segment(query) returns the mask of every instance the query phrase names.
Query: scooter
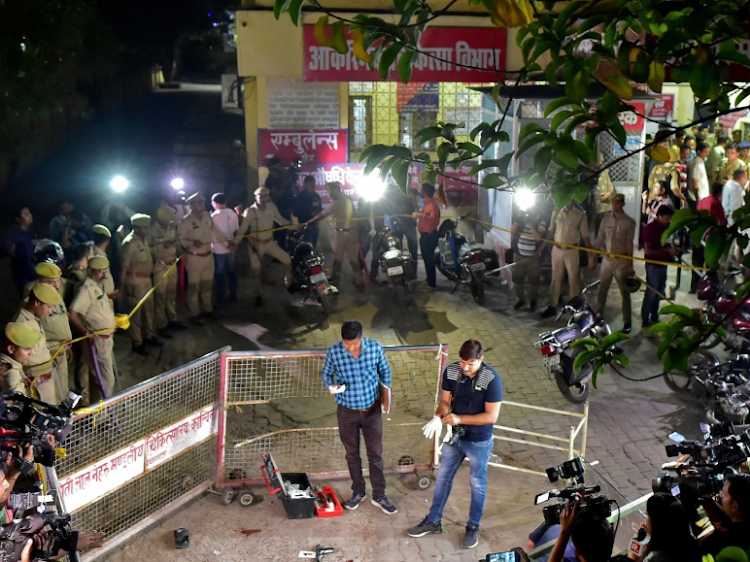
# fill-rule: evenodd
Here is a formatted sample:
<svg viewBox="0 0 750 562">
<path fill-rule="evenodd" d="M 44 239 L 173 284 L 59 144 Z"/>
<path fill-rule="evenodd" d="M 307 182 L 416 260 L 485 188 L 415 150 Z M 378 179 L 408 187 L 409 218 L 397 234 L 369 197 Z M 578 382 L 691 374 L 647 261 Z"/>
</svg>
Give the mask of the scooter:
<svg viewBox="0 0 750 562">
<path fill-rule="evenodd" d="M 483 246 L 470 244 L 464 235 L 456 231 L 458 223 L 466 218 L 468 214 L 456 218 L 456 220 L 447 219 L 442 222 L 438 230 L 440 239 L 436 251 L 435 262 L 438 270 L 451 281 L 455 283 L 453 293 L 460 284 L 469 284 L 473 299 L 480 305 L 485 303 L 485 286 L 486 276 L 499 271 L 499 260 L 496 252 Z"/>
<path fill-rule="evenodd" d="M 610 327 L 594 310 L 588 302 L 588 293 L 600 284 L 598 280 L 583 288 L 582 296 L 571 299 L 558 315 L 557 320 L 567 311 L 571 314 L 565 327 L 541 333 L 536 344 L 544 358 L 544 364 L 550 377 L 554 377 L 559 389 L 567 400 L 575 404 L 581 404 L 587 399 L 590 389 L 590 382 L 595 364 L 593 360 L 583 365 L 579 372 L 575 373 L 573 367 L 576 356 L 585 349 L 579 346 L 571 348 L 571 343 L 584 338 L 593 338 L 600 342 L 611 333 Z M 622 353 L 618 346 L 613 346 L 612 351 L 616 353 Z"/>
<path fill-rule="evenodd" d="M 289 291 L 302 291 L 304 296 L 303 303 L 312 298 L 321 305 L 325 314 L 329 314 L 331 310 L 331 296 L 339 291 L 329 281 L 324 269 L 324 258 L 321 254 L 317 253 L 312 245 L 303 239 L 304 234 L 307 227 L 299 231 L 291 231 L 287 237 L 287 249 L 292 261 L 292 271 L 293 281 Z"/>
<path fill-rule="evenodd" d="M 407 249 L 403 249 L 401 242 L 402 238 L 397 221 L 393 220 L 393 230 L 386 227 L 376 234 L 376 239 L 373 244 L 373 250 L 378 256 L 379 267 L 386 273 L 390 284 L 393 288 L 399 301 L 405 300 L 406 296 L 410 291 L 410 282 L 416 278 L 416 264 Z"/>
<path fill-rule="evenodd" d="M 699 284 L 697 291 L 697 298 L 704 302 L 703 313 L 707 321 L 714 323 L 722 322 L 727 334 L 723 342 L 727 348 L 737 351 L 750 352 L 750 297 L 739 303 L 733 293 L 727 289 L 727 284 L 742 272 L 739 268 L 731 268 L 721 281 L 716 272 L 707 272 Z M 710 336 L 700 344 L 700 348 L 706 350 L 713 348 L 723 340 L 715 331 Z"/>
</svg>

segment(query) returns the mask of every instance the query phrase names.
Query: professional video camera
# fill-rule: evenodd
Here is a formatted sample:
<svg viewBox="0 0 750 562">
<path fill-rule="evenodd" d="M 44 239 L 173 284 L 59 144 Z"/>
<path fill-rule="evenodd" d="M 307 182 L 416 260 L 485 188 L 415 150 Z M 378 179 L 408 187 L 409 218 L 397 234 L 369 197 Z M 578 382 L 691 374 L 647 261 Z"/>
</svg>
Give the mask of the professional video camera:
<svg viewBox="0 0 750 562">
<path fill-rule="evenodd" d="M 561 498 L 560 502 L 543 508 L 544 521 L 549 525 L 555 525 L 560 523 L 560 515 L 567 504 L 577 504 L 579 511 L 593 511 L 605 518 L 611 515 L 610 501 L 604 494 L 600 494 L 601 486 L 586 486 L 584 482 L 584 466 L 583 461 L 579 456 L 556 467 L 551 467 L 546 470 L 548 478 L 552 483 L 556 482 L 561 478 L 573 481 L 562 490 L 552 489 L 535 496 L 535 506 L 543 503 L 554 497 Z"/>
<path fill-rule="evenodd" d="M 9 524 L 0 526 L 0 562 L 18 562 L 21 558 L 21 554 L 27 540 L 41 535 L 46 539 L 35 545 L 31 553 L 31 560 L 47 560 L 58 555 L 61 550 L 71 553 L 76 553 L 79 534 L 70 527 L 70 515 L 58 515 L 54 513 L 43 513 L 26 516 Z"/>
</svg>

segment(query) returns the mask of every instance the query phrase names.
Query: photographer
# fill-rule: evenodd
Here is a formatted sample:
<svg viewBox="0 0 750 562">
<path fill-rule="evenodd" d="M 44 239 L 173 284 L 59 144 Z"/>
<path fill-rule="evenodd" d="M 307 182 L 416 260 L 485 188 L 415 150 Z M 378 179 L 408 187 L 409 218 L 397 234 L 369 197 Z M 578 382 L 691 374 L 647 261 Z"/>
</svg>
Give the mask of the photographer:
<svg viewBox="0 0 750 562">
<path fill-rule="evenodd" d="M 428 516 L 420 523 L 406 531 L 410 537 L 421 537 L 428 534 L 438 534 L 442 532 L 441 519 L 456 474 L 464 459 L 469 458 L 471 496 L 470 511 L 462 544 L 464 548 L 475 548 L 479 540 L 479 526 L 484 507 L 487 484 L 487 466 L 493 450 L 493 426 L 499 415 L 503 392 L 500 376 L 494 369 L 483 363 L 484 351 L 482 343 L 477 340 L 469 340 L 463 343 L 459 352 L 460 360 L 447 366 L 442 375 L 440 400 L 433 419 L 422 428 L 426 438 L 431 439 L 440 432 L 444 423 L 452 427 L 451 439 L 443 445 L 440 466 L 437 476 L 432 504 Z"/>
<path fill-rule="evenodd" d="M 705 504 L 706 511 L 715 527 L 720 526 L 701 543 L 702 553 L 715 555 L 727 546 L 738 546 L 744 550 L 750 547 L 750 476 L 742 473 L 728 477 L 715 505 L 721 510 L 729 521 L 725 523 L 717 520 L 710 507 L 714 506 L 713 502 Z"/>
<path fill-rule="evenodd" d="M 611 524 L 595 512 L 591 511 L 580 511 L 577 504 L 568 503 L 560 515 L 560 533 L 547 562 L 563 562 L 565 550 L 569 540 L 573 542 L 577 558 L 582 562 L 605 562 L 611 558 L 614 542 L 614 530 Z"/>
<path fill-rule="evenodd" d="M 701 559 L 697 541 L 690 530 L 690 524 L 685 510 L 679 499 L 667 493 L 657 493 L 648 499 L 646 507 L 647 515 L 645 527 L 650 539 L 640 557 L 631 552 L 628 553 L 628 558 L 645 562 L 696 562 Z"/>
</svg>

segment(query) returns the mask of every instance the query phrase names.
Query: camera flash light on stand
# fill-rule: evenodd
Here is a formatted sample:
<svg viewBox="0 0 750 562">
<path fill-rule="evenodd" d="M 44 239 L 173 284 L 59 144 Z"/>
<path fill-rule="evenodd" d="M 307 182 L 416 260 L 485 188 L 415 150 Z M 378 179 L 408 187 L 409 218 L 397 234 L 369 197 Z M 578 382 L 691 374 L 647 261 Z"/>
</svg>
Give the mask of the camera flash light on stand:
<svg viewBox="0 0 750 562">
<path fill-rule="evenodd" d="M 179 177 L 174 177 L 170 182 L 171 187 L 175 190 L 178 191 L 183 189 L 185 184 L 183 178 Z"/>
<path fill-rule="evenodd" d="M 116 175 L 118 176 L 113 177 L 110 182 L 110 186 L 113 191 L 117 193 L 122 193 L 128 189 L 130 183 L 125 177 L 121 175 Z"/>
<path fill-rule="evenodd" d="M 514 200 L 520 210 L 523 212 L 530 210 L 534 206 L 536 198 L 536 194 L 527 187 L 523 187 L 514 192 Z"/>
</svg>

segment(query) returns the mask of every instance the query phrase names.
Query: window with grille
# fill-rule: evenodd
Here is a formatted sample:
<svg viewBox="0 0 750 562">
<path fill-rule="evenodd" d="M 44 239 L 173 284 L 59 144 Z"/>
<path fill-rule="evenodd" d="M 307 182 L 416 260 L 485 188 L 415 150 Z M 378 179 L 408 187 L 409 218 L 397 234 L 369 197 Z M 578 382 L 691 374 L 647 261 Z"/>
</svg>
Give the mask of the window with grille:
<svg viewBox="0 0 750 562">
<path fill-rule="evenodd" d="M 368 96 L 350 96 L 349 105 L 349 151 L 360 152 L 372 143 L 372 97 Z"/>
</svg>

